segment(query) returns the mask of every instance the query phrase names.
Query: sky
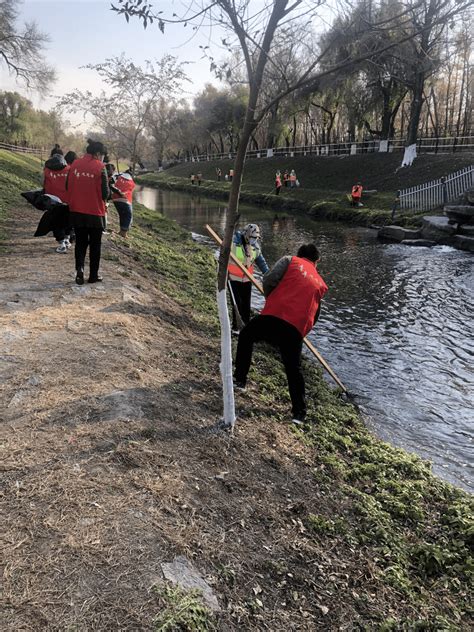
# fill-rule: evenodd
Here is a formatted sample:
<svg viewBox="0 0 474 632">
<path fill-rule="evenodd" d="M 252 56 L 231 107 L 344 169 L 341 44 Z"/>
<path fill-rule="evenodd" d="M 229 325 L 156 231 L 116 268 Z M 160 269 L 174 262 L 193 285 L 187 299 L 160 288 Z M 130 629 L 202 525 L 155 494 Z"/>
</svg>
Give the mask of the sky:
<svg viewBox="0 0 474 632">
<path fill-rule="evenodd" d="M 43 97 L 30 93 L 0 66 L 0 85 L 2 90 L 16 90 L 31 100 L 35 107 L 48 110 L 55 105 L 56 98 L 77 88 L 99 93 L 101 86 L 93 71 L 78 68 L 83 65 L 101 63 L 105 58 L 124 54 L 138 64 L 147 59 L 154 59 L 170 54 L 190 63 L 186 70 L 192 82 L 186 84 L 184 98 L 189 98 L 203 88 L 206 82 L 218 82 L 209 70 L 209 61 L 202 58 L 202 52 L 198 45 L 209 45 L 209 31 L 204 31 L 193 36 L 193 31 L 180 25 L 166 26 L 164 36 L 154 23 L 145 30 L 137 18 L 132 18 L 128 24 L 125 19 L 110 10 L 110 0 L 24 0 L 20 7 L 20 22 L 35 20 L 42 31 L 51 37 L 45 53 L 46 60 L 57 70 L 58 81 L 53 87 L 51 95 Z M 166 0 L 161 2 L 154 2 L 155 8 L 159 4 L 169 15 L 182 3 Z M 214 31 L 214 41 L 219 42 L 218 32 Z"/>
</svg>

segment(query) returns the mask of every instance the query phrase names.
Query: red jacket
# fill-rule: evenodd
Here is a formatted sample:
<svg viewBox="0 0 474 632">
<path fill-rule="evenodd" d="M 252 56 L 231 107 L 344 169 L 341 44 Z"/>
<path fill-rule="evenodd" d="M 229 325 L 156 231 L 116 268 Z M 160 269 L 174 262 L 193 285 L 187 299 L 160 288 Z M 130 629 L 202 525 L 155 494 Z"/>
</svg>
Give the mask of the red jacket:
<svg viewBox="0 0 474 632">
<path fill-rule="evenodd" d="M 54 195 L 61 199 L 62 202 L 67 203 L 68 201 L 68 192 L 66 189 L 66 181 L 70 166 L 68 165 L 59 170 L 53 170 L 46 167 L 44 170 L 44 182 L 43 187 L 46 194 Z"/>
<path fill-rule="evenodd" d="M 315 265 L 307 259 L 297 257 L 293 257 L 283 277 L 277 286 L 267 298 L 261 314 L 275 316 L 293 325 L 303 337 L 312 329 L 318 308 L 321 300 L 327 291 L 328 287 L 317 271 Z"/>
<path fill-rule="evenodd" d="M 86 153 L 82 158 L 75 160 L 71 165 L 68 178 L 68 183 L 69 207 L 71 211 L 90 215 L 105 216 L 106 212 L 106 207 L 102 192 L 102 174 L 105 168 L 105 163 Z"/>
<path fill-rule="evenodd" d="M 112 195 L 112 200 L 126 199 L 129 204 L 132 204 L 133 191 L 136 185 L 131 175 L 127 173 L 121 173 L 115 181 L 114 187 L 120 190 L 121 194 L 113 192 Z"/>
</svg>

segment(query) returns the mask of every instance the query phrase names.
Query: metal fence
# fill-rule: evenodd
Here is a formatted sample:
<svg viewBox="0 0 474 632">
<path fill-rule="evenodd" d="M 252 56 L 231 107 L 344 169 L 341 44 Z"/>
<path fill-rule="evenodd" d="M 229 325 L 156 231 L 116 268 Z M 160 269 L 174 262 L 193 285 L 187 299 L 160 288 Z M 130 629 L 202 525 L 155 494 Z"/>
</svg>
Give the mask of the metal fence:
<svg viewBox="0 0 474 632">
<path fill-rule="evenodd" d="M 288 157 L 313 155 L 318 156 L 335 156 L 354 155 L 370 153 L 388 153 L 404 151 L 406 143 L 403 139 L 396 140 L 370 140 L 356 143 L 348 142 L 290 147 L 280 147 L 256 150 L 249 150 L 245 159 L 260 159 L 281 156 Z M 427 137 L 417 139 L 417 154 L 430 153 L 430 154 L 474 151 L 474 136 L 455 136 L 439 138 Z M 226 152 L 222 153 L 208 153 L 191 156 L 180 161 L 184 162 L 198 162 L 227 159 L 232 159 L 236 157 L 236 152 Z"/>
<path fill-rule="evenodd" d="M 445 177 L 399 191 L 397 197 L 398 202 L 397 207 L 402 210 L 416 210 L 425 211 L 440 207 L 458 197 L 468 189 L 474 186 L 474 165 L 464 168 Z"/>
<path fill-rule="evenodd" d="M 45 152 L 44 148 L 33 147 L 29 147 L 21 145 L 18 145 L 0 142 L 0 149 L 2 149 L 14 152 L 42 156 Z"/>
</svg>

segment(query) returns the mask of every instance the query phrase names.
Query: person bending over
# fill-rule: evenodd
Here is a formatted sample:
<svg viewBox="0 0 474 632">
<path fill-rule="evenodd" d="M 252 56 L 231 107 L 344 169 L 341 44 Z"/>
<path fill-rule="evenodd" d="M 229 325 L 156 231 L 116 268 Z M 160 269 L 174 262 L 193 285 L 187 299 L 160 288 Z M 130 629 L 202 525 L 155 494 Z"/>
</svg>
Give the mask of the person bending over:
<svg viewBox="0 0 474 632">
<path fill-rule="evenodd" d="M 314 326 L 319 316 L 322 299 L 328 288 L 317 270 L 317 264 L 320 260 L 320 254 L 315 245 L 310 243 L 300 247 L 296 256 L 286 256 L 280 259 L 270 271 L 264 276 L 263 285 L 266 301 L 261 314 L 253 318 L 240 332 L 237 349 L 234 377 L 235 385 L 238 389 L 245 389 L 247 378 L 251 363 L 254 343 L 261 341 L 268 342 L 279 349 L 287 378 L 292 407 L 292 422 L 301 426 L 305 419 L 307 410 L 304 379 L 301 369 L 301 356 L 303 339 Z"/>
<path fill-rule="evenodd" d="M 133 208 L 132 203 L 133 195 L 133 191 L 136 186 L 132 174 L 132 170 L 130 167 L 128 170 L 115 176 L 111 186 L 112 192 L 112 201 L 119 215 L 120 229 L 119 235 L 126 239 L 132 223 L 133 215 Z"/>
</svg>

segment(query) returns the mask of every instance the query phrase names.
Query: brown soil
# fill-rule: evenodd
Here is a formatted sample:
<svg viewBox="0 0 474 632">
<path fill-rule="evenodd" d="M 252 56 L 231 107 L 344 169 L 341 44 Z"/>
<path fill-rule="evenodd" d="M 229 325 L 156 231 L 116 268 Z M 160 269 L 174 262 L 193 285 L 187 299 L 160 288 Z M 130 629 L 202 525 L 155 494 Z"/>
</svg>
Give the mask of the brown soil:
<svg viewBox="0 0 474 632">
<path fill-rule="evenodd" d="M 52 238 L 35 239 L 31 237 L 38 213 L 24 209 L 16 214 L 8 227 L 13 248 L 0 256 L 0 393 L 2 465 L 3 609 L 0 621 L 1 630 L 151 630 L 164 601 L 154 586 L 163 582 L 160 564 L 184 554 L 213 586 L 222 610 L 217 623 L 220 630 L 346 630 L 384 610 L 387 617 L 397 609 L 414 616 L 408 605 L 399 607 L 397 594 L 384 595 L 382 584 L 375 580 L 367 553 L 333 539 L 333 548 L 309 533 L 302 520 L 311 512 L 330 516 L 340 500 L 313 481 L 314 450 L 304 445 L 286 425 L 273 422 L 255 396 L 240 401 L 240 420 L 234 437 L 213 430 L 221 410 L 218 371 L 218 341 L 206 339 L 190 323 L 184 310 L 155 288 L 151 274 L 140 267 L 120 240 L 105 238 L 104 284 L 75 286 L 72 253 L 56 255 Z M 121 264 L 110 261 L 114 252 L 120 254 Z"/>
</svg>

